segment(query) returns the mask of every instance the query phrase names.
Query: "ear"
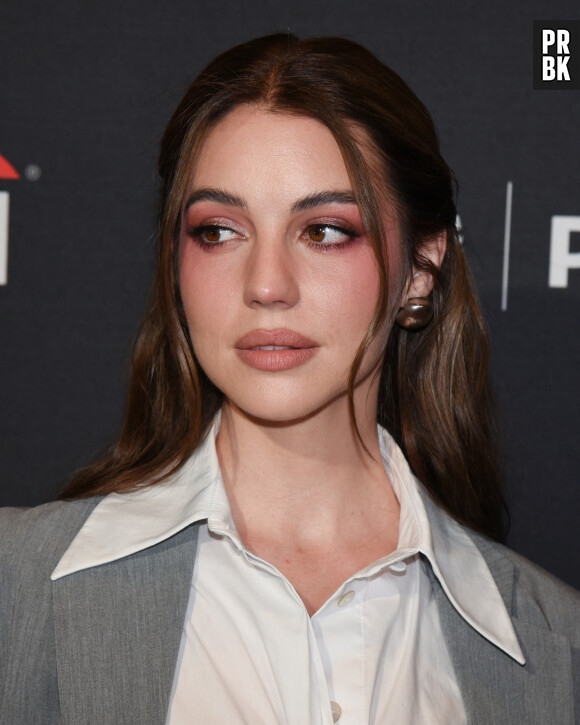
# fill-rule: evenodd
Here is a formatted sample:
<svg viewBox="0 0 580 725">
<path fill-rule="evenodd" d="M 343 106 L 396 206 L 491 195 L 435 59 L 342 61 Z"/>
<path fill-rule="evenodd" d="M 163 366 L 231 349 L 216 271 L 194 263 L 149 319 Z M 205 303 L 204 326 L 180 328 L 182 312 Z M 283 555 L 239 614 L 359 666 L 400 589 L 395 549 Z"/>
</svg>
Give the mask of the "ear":
<svg viewBox="0 0 580 725">
<path fill-rule="evenodd" d="M 407 299 L 418 298 L 427 298 L 433 289 L 434 281 L 433 274 L 427 269 L 421 269 L 413 266 L 412 273 L 412 277 L 409 282 L 404 295 L 403 304 Z M 445 232 L 442 233 L 424 242 L 419 251 L 419 256 L 427 260 L 435 267 L 439 269 L 443 261 L 447 246 L 447 236 Z"/>
</svg>

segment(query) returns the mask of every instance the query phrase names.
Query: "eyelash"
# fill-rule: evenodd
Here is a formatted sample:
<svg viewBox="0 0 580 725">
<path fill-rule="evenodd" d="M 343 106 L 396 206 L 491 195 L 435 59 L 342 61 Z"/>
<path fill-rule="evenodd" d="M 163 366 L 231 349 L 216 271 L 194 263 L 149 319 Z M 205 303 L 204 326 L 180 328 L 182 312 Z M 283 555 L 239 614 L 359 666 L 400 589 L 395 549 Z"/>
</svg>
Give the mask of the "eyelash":
<svg viewBox="0 0 580 725">
<path fill-rule="evenodd" d="M 308 235 L 308 232 L 314 229 L 330 230 L 346 237 L 345 241 L 330 244 L 307 239 L 307 245 L 319 251 L 326 252 L 333 250 L 339 250 L 344 249 L 356 242 L 358 235 L 354 230 L 334 224 L 326 223 L 315 223 L 307 226 L 302 235 L 303 237 Z"/>
<path fill-rule="evenodd" d="M 359 236 L 354 230 L 334 224 L 326 223 L 315 223 L 307 226 L 301 234 L 301 238 L 304 238 L 308 247 L 312 248 L 325 253 L 334 250 L 341 250 L 346 248 L 355 243 Z M 237 232 L 229 227 L 216 224 L 208 224 L 192 227 L 187 230 L 188 235 L 203 249 L 212 250 L 225 246 L 228 240 L 214 242 L 208 241 L 204 238 L 204 234 L 211 230 L 221 232 L 226 231 L 235 233 Z M 344 241 L 331 244 L 322 242 L 317 242 L 308 238 L 308 233 L 315 229 L 330 230 L 348 238 Z"/>
<path fill-rule="evenodd" d="M 234 232 L 236 231 L 224 225 L 214 224 L 206 224 L 193 227 L 187 229 L 187 233 L 194 241 L 197 244 L 203 249 L 212 250 L 223 246 L 228 242 L 224 241 L 220 241 L 212 242 L 205 239 L 203 235 L 207 233 L 208 231 L 213 230 L 220 232 L 227 231 Z"/>
</svg>

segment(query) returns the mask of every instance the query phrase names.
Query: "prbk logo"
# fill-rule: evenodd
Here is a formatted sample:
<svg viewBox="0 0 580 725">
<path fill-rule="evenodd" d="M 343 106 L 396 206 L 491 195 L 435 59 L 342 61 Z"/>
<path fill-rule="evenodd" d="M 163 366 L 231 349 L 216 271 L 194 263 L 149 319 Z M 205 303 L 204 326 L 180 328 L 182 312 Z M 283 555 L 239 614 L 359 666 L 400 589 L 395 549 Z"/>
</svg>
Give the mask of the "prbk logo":
<svg viewBox="0 0 580 725">
<path fill-rule="evenodd" d="M 9 222 L 9 207 L 10 197 L 8 191 L 0 190 L 0 285 L 7 285 L 8 254 Z M 19 175 L 15 168 L 0 154 L 0 180 L 14 180 L 19 179 Z"/>
<path fill-rule="evenodd" d="M 580 20 L 540 20 L 534 22 L 533 44 L 534 48 L 533 66 L 535 90 L 557 89 L 580 90 Z"/>
</svg>

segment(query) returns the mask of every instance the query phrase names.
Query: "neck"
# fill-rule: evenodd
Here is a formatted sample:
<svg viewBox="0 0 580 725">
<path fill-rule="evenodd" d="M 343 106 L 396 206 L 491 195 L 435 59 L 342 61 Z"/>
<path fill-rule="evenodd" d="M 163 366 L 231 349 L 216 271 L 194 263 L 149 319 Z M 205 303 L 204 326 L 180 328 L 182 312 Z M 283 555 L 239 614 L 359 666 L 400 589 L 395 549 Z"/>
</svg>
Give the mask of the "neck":
<svg viewBox="0 0 580 725">
<path fill-rule="evenodd" d="M 347 396 L 306 419 L 286 424 L 274 423 L 252 419 L 227 401 L 224 405 L 221 426 L 217 441 L 218 456 L 235 523 L 242 538 L 251 539 L 253 533 L 278 535 L 283 532 L 292 535 L 309 531 L 311 535 L 330 539 L 339 533 L 344 536 L 345 512 L 353 528 L 362 527 L 374 512 L 380 511 L 381 516 L 398 517 L 398 505 L 382 463 L 373 406 L 367 412 L 359 405 L 357 411 L 357 424 L 368 451 L 364 450 L 357 436 L 348 411 Z"/>
</svg>

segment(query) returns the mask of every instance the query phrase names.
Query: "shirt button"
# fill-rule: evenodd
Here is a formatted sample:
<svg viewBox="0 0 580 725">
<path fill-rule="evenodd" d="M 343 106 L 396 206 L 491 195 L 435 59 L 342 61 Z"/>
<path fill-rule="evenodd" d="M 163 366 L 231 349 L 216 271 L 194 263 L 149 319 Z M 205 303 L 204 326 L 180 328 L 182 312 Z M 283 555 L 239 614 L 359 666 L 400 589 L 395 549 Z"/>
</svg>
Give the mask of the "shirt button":
<svg viewBox="0 0 580 725">
<path fill-rule="evenodd" d="M 337 722 L 341 716 L 342 711 L 340 706 L 337 702 L 331 701 L 330 706 L 331 704 L 331 713 L 332 711 L 333 722 Z"/>
<path fill-rule="evenodd" d="M 353 600 L 355 596 L 355 592 L 353 590 L 349 590 L 349 591 L 342 595 L 338 600 L 337 604 L 340 608 L 348 604 Z"/>
<path fill-rule="evenodd" d="M 393 563 L 389 565 L 389 567 L 392 571 L 397 572 L 405 572 L 407 567 L 407 566 L 405 562 L 401 560 Z"/>
</svg>

